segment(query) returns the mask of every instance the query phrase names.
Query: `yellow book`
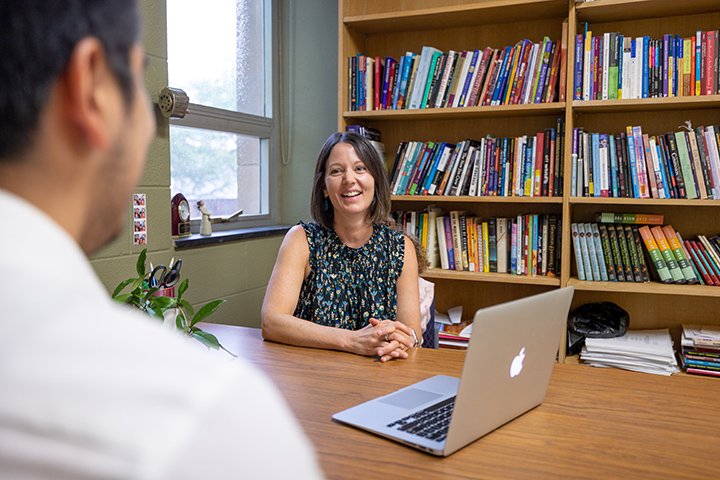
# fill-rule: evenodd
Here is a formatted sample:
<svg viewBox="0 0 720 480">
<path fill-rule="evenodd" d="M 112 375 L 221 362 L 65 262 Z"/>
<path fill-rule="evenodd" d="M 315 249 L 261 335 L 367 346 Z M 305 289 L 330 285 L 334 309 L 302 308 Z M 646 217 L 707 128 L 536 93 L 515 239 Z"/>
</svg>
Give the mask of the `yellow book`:
<svg viewBox="0 0 720 480">
<path fill-rule="evenodd" d="M 482 222 L 482 232 L 483 254 L 483 272 L 489 272 L 489 256 L 488 233 L 488 222 Z"/>
</svg>

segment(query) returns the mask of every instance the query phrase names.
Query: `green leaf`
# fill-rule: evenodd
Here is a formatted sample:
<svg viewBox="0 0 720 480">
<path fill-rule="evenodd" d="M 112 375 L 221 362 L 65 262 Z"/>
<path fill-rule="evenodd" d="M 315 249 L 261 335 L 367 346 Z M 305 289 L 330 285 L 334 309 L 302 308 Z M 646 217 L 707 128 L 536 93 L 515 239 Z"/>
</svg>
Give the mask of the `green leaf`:
<svg viewBox="0 0 720 480">
<path fill-rule="evenodd" d="M 144 291 L 144 297 L 143 297 L 146 302 L 149 302 L 150 300 L 153 296 L 159 289 L 157 287 L 153 287 Z"/>
<path fill-rule="evenodd" d="M 176 327 L 181 330 L 184 331 L 187 327 L 187 320 L 185 314 L 181 311 L 183 310 L 179 310 L 177 315 L 176 318 Z"/>
<path fill-rule="evenodd" d="M 217 349 L 221 347 L 219 342 L 217 338 L 213 334 L 194 328 L 191 332 L 191 337 L 195 338 L 205 345 L 210 348 Z"/>
<path fill-rule="evenodd" d="M 145 279 L 141 277 L 139 278 L 133 279 L 133 283 L 130 290 L 134 292 L 142 290 L 144 280 Z"/>
<path fill-rule="evenodd" d="M 193 316 L 195 312 L 193 307 L 188 301 L 183 299 L 181 301 L 178 296 L 178 298 L 179 306 L 183 309 L 191 316 Z"/>
<path fill-rule="evenodd" d="M 194 315 L 190 324 L 191 326 L 195 326 L 199 322 L 213 314 L 225 300 L 223 299 L 219 299 L 210 302 L 206 304 Z"/>
<path fill-rule="evenodd" d="M 170 297 L 160 296 L 155 296 L 150 298 L 150 304 L 156 309 L 160 310 L 164 310 L 175 307 L 175 299 Z"/>
<path fill-rule="evenodd" d="M 177 298 L 179 302 L 181 300 L 184 293 L 188 288 L 189 286 L 189 281 L 186 277 L 181 283 L 178 288 L 178 291 Z"/>
<path fill-rule="evenodd" d="M 162 312 L 154 309 L 150 306 L 147 306 L 146 309 L 147 313 L 156 318 L 160 320 L 164 320 L 164 316 Z"/>
<path fill-rule="evenodd" d="M 136 270 L 139 276 L 139 277 L 143 278 L 145 275 L 145 264 L 147 252 L 147 249 L 143 249 L 140 253 L 137 260 L 136 265 Z"/>
<path fill-rule="evenodd" d="M 111 296 L 113 298 L 117 297 L 117 296 L 126 286 L 135 281 L 134 277 L 120 282 L 113 292 Z"/>
<path fill-rule="evenodd" d="M 113 299 L 118 302 L 123 303 L 131 303 L 130 301 L 132 297 L 132 294 L 128 293 L 126 294 L 125 294 L 113 296 Z"/>
</svg>

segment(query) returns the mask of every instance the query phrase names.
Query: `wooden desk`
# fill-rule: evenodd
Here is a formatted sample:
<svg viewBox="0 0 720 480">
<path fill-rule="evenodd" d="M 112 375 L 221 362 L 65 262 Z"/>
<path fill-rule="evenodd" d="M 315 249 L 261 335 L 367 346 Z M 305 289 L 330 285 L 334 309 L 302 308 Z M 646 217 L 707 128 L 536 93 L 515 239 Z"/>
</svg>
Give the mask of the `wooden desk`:
<svg viewBox="0 0 720 480">
<path fill-rule="evenodd" d="M 228 349 L 264 370 L 278 385 L 315 447 L 323 470 L 330 479 L 433 478 L 569 478 L 578 479 L 611 478 L 649 479 L 668 478 L 720 478 L 720 379 L 679 375 L 664 377 L 610 369 L 598 369 L 580 365 L 556 365 L 545 402 L 534 410 L 471 444 L 448 458 L 437 458 L 363 431 L 335 423 L 330 419 L 333 413 L 435 374 L 460 375 L 464 351 L 417 349 L 408 360 L 381 364 L 369 358 L 344 353 L 287 346 L 263 341 L 259 330 L 208 324 L 202 327 L 216 334 Z"/>
</svg>

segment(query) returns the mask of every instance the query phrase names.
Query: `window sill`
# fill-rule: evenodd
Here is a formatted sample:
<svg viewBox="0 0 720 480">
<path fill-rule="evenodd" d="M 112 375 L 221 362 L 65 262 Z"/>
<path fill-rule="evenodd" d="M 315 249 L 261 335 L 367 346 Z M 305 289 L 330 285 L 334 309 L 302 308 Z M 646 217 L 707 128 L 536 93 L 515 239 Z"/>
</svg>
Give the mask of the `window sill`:
<svg viewBox="0 0 720 480">
<path fill-rule="evenodd" d="M 213 232 L 211 236 L 204 236 L 196 234 L 187 237 L 177 238 L 174 239 L 175 249 L 178 250 L 239 241 L 274 236 L 284 235 L 291 227 L 289 226 L 263 226 L 265 227 L 244 228 L 222 231 Z"/>
</svg>

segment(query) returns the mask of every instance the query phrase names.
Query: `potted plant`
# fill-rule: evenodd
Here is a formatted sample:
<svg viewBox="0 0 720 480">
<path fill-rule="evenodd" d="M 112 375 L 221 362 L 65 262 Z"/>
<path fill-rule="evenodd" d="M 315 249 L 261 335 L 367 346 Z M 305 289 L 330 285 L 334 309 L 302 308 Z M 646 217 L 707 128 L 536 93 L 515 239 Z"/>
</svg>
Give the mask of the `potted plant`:
<svg viewBox="0 0 720 480">
<path fill-rule="evenodd" d="M 118 302 L 131 305 L 136 308 L 161 321 L 165 320 L 166 315 L 175 314 L 174 322 L 176 329 L 193 338 L 210 348 L 221 349 L 234 356 L 234 354 L 223 347 L 214 335 L 199 328 L 197 324 L 214 313 L 225 300 L 219 299 L 208 302 L 195 312 L 191 304 L 183 297 L 189 286 L 189 280 L 185 279 L 175 288 L 163 288 L 163 284 L 157 284 L 154 280 L 155 270 L 146 271 L 146 262 L 147 250 L 143 249 L 139 254 L 136 264 L 136 277 L 126 279 L 119 283 L 112 294 L 112 298 Z M 123 294 L 127 287 L 130 291 Z M 175 274 L 179 275 L 179 267 Z"/>
</svg>

